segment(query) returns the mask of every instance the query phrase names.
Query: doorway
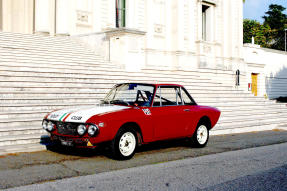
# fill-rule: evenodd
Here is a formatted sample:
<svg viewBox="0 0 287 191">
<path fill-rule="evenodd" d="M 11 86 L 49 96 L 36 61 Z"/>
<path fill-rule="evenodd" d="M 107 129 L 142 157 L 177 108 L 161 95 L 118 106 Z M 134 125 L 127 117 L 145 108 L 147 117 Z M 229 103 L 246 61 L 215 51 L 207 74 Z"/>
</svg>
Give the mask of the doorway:
<svg viewBox="0 0 287 191">
<path fill-rule="evenodd" d="M 257 96 L 258 90 L 258 74 L 254 73 L 251 74 L 252 82 L 252 93 L 255 95 L 253 96 Z"/>
</svg>

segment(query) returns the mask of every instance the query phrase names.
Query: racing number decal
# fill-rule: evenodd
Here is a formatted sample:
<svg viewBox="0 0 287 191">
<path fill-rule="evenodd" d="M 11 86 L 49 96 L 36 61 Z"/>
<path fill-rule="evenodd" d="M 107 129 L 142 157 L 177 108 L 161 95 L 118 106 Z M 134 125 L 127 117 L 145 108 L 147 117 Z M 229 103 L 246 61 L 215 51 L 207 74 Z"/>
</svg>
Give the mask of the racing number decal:
<svg viewBox="0 0 287 191">
<path fill-rule="evenodd" d="M 149 109 L 142 109 L 146 116 L 147 115 L 151 115 L 151 113 Z"/>
<path fill-rule="evenodd" d="M 74 120 L 81 120 L 82 118 L 82 116 L 72 116 L 71 119 Z"/>
<path fill-rule="evenodd" d="M 49 118 L 54 119 L 59 117 L 59 115 L 57 114 L 53 114 L 49 116 L 51 117 Z"/>
</svg>

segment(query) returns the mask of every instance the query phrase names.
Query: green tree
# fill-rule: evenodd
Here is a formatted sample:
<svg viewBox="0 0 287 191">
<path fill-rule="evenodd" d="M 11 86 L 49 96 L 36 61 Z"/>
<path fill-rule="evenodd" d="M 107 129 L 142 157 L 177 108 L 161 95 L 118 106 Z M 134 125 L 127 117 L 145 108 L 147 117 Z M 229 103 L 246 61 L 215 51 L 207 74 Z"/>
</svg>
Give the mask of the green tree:
<svg viewBox="0 0 287 191">
<path fill-rule="evenodd" d="M 285 33 L 285 28 L 287 28 L 287 15 L 283 13 L 286 8 L 283 7 L 283 6 L 275 4 L 271 4 L 269 7 L 269 9 L 262 18 L 264 19 L 264 24 L 270 26 L 272 32 L 271 32 L 270 36 L 272 36 L 273 40 L 269 45 L 271 48 L 280 50 L 284 50 L 285 46 L 285 41 L 284 37 Z"/>
<path fill-rule="evenodd" d="M 284 25 L 286 24 L 287 18 L 287 17 L 283 12 L 286 8 L 283 7 L 283 6 L 275 4 L 271 4 L 269 7 L 269 10 L 266 12 L 265 13 L 266 15 L 262 17 L 264 19 L 264 23 L 269 25 L 272 29 L 284 29 Z"/>
<path fill-rule="evenodd" d="M 255 20 L 244 19 L 243 28 L 243 42 L 246 43 L 251 43 L 252 39 L 253 36 L 254 38 L 255 44 L 258 44 L 262 46 L 263 47 L 270 47 L 269 45 L 272 41 L 272 31 L 269 25 L 267 24 L 259 24 L 261 23 Z"/>
</svg>

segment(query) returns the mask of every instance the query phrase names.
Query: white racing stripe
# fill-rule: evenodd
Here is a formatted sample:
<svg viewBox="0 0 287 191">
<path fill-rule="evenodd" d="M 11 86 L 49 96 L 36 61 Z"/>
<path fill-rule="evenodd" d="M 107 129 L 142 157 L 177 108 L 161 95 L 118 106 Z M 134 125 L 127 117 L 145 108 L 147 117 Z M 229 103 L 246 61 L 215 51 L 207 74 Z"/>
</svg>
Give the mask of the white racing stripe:
<svg viewBox="0 0 287 191">
<path fill-rule="evenodd" d="M 70 122 L 84 123 L 90 118 L 95 115 L 96 115 L 109 112 L 113 112 L 129 108 L 130 107 L 115 105 L 96 105 L 98 106 L 86 107 L 82 107 L 67 109 L 60 110 L 50 113 L 47 118 L 49 120 L 59 121 Z"/>
</svg>

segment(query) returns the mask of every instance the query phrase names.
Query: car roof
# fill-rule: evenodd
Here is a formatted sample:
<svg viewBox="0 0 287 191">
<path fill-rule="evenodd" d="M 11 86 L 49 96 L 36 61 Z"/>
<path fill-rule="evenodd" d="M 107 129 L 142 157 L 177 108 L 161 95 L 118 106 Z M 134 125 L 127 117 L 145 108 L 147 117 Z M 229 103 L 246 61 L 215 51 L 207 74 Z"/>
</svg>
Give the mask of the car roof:
<svg viewBox="0 0 287 191">
<path fill-rule="evenodd" d="M 177 86 L 184 87 L 182 85 L 176 84 L 163 83 L 155 84 L 157 83 L 152 84 L 154 83 L 135 83 L 132 82 L 128 83 L 121 83 L 117 85 L 124 84 L 133 84 L 148 85 L 152 85 L 157 87 L 160 86 Z"/>
</svg>

